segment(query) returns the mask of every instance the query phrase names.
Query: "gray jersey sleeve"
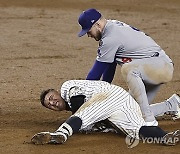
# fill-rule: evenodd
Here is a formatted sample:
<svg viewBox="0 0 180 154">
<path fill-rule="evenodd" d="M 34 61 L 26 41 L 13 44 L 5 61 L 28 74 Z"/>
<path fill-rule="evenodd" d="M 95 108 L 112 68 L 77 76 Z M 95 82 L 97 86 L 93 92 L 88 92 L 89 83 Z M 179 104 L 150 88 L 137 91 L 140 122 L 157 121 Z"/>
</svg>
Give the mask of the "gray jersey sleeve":
<svg viewBox="0 0 180 154">
<path fill-rule="evenodd" d="M 115 36 L 108 36 L 102 39 L 99 44 L 97 58 L 96 57 L 97 61 L 105 62 L 110 63 L 112 63 L 114 61 L 115 57 L 115 55 L 120 45 L 120 44 L 117 38 L 116 37 L 118 36 L 113 35 Z"/>
</svg>

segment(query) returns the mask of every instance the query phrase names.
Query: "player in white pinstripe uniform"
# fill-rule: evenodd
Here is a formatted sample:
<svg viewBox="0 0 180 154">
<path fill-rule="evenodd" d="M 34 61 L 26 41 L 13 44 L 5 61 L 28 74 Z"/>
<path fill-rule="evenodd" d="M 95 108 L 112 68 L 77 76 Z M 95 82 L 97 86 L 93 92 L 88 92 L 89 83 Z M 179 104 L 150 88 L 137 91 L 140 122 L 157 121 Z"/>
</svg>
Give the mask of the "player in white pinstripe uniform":
<svg viewBox="0 0 180 154">
<path fill-rule="evenodd" d="M 103 81 L 77 80 L 70 80 L 63 83 L 61 87 L 60 93 L 55 90 L 51 89 L 42 92 L 41 97 L 41 101 L 42 105 L 50 109 L 59 111 L 66 110 L 72 111 L 72 116 L 55 131 L 54 133 L 44 132 L 39 133 L 32 137 L 32 143 L 39 144 L 54 143 L 56 144 L 65 142 L 69 136 L 79 131 L 87 130 L 91 130 L 96 123 L 107 119 L 112 125 L 110 126 L 115 126 L 116 130 L 120 130 L 131 137 L 139 139 L 139 135 L 147 137 L 148 136 L 167 138 L 168 134 L 158 127 L 156 126 L 148 127 L 142 116 L 139 105 L 137 103 L 129 93 L 119 86 L 113 85 Z M 173 133 L 175 136 L 180 135 L 179 130 Z M 168 111 L 168 108 L 163 111 L 165 112 Z M 169 142 L 165 144 L 170 144 Z"/>
<path fill-rule="evenodd" d="M 149 36 L 136 28 L 129 25 L 123 22 L 115 20 L 106 20 L 101 13 L 94 9 L 90 9 L 83 11 L 79 17 L 78 21 L 82 29 L 78 35 L 80 37 L 87 34 L 87 36 L 92 38 L 99 42 L 99 46 L 97 50 L 97 57 L 94 64 L 92 68 L 89 72 L 86 79 L 89 80 L 100 80 L 102 76 L 102 80 L 111 83 L 115 73 L 117 63 L 121 66 L 121 72 L 123 77 L 127 84 L 129 89 L 129 93 L 134 97 L 139 104 L 145 121 L 151 124 L 157 125 L 158 123 L 156 120 L 149 104 L 152 104 L 154 98 L 161 85 L 168 82 L 172 79 L 174 70 L 172 61 L 160 46 Z M 163 102 L 176 101 L 177 94 L 175 94 L 167 100 Z M 178 112 L 180 119 L 180 111 L 178 107 L 174 110 Z M 161 108 L 156 109 L 161 111 Z"/>
</svg>

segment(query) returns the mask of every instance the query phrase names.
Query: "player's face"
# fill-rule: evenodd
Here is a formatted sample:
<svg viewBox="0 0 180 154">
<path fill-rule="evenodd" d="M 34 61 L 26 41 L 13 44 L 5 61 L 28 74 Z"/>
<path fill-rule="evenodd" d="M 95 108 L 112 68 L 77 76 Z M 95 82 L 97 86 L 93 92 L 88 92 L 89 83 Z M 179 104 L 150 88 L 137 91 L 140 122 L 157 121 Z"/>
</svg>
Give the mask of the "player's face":
<svg viewBox="0 0 180 154">
<path fill-rule="evenodd" d="M 60 94 L 56 91 L 50 91 L 50 92 L 46 94 L 44 103 L 45 107 L 46 107 L 52 110 L 59 111 L 65 110 L 65 103 L 63 99 L 61 98 Z"/>
<path fill-rule="evenodd" d="M 97 42 L 98 41 L 101 39 L 101 34 L 100 30 L 97 25 L 98 24 L 94 24 L 91 28 L 87 33 L 88 37 L 94 38 Z"/>
</svg>

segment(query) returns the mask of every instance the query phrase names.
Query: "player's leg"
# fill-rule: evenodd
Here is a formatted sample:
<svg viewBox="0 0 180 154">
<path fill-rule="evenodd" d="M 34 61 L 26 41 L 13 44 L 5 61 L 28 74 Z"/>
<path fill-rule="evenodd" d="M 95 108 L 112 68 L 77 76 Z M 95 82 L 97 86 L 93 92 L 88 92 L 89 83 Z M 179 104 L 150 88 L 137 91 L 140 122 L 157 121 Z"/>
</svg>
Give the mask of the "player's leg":
<svg viewBox="0 0 180 154">
<path fill-rule="evenodd" d="M 130 64 L 124 64 L 122 68 L 122 73 L 127 83 L 129 89 L 129 93 L 133 96 L 140 106 L 143 116 L 144 120 L 147 122 L 151 122 L 156 121 L 153 113 L 150 108 L 148 100 L 146 93 L 145 85 L 144 84 L 141 76 L 141 72 L 137 68 L 133 67 L 136 65 Z M 129 67 L 128 68 L 125 67 L 125 65 Z M 129 68 L 131 67 L 132 65 L 132 68 Z M 126 71 L 128 72 L 125 72 Z"/>
<path fill-rule="evenodd" d="M 133 99 L 128 92 L 117 86 L 113 86 L 112 84 L 112 88 L 107 91 L 108 92 L 99 93 L 95 95 L 88 101 L 82 105 L 79 109 L 74 115 L 75 116 L 80 117 L 78 118 L 82 119 L 82 124 L 81 129 L 86 129 L 88 126 L 100 121 L 104 120 L 108 118 L 118 110 L 123 110 L 126 102 L 130 99 L 128 98 L 131 97 Z"/>
<path fill-rule="evenodd" d="M 146 125 L 146 123 L 142 117 L 142 114 L 139 106 L 137 102 L 130 96 L 129 95 L 129 99 L 126 102 L 124 106 L 112 114 L 108 119 L 120 129 L 120 131 L 124 132 L 127 135 L 131 137 L 139 139 L 139 130 L 142 126 Z"/>
<path fill-rule="evenodd" d="M 153 112 L 155 116 L 156 117 L 163 116 L 165 113 L 165 115 L 169 115 L 173 120 L 179 119 L 180 117 L 180 98 L 177 94 L 173 94 L 171 97 L 164 101 L 165 102 L 151 104 L 150 107 Z"/>
<path fill-rule="evenodd" d="M 131 138 L 133 138 L 133 139 L 129 141 L 135 141 L 140 138 L 139 137 L 145 141 L 149 140 L 149 139 L 153 140 L 158 143 L 168 145 L 175 145 L 180 142 L 180 131 L 178 130 L 173 132 L 169 132 L 169 133 L 157 126 L 146 126 L 146 123 L 142 117 L 142 116 L 139 105 L 136 102 L 132 97 L 129 97 L 129 98 L 125 105 L 126 106 L 123 110 L 119 110 L 113 113 L 110 118 L 107 118 L 114 124 L 122 131 Z"/>
<path fill-rule="evenodd" d="M 153 101 L 162 84 L 158 84 L 158 85 L 153 84 L 145 83 L 145 85 L 148 101 L 150 105 L 151 103 L 150 108 L 154 114 L 155 118 L 156 117 L 164 115 L 164 113 L 168 114 L 168 115 L 172 116 L 173 119 L 177 119 L 180 118 L 180 98 L 177 94 L 173 94 L 170 98 L 162 102 L 158 103 L 154 103 L 152 104 Z"/>
<path fill-rule="evenodd" d="M 143 142 L 149 141 L 150 140 L 154 143 L 158 143 L 168 145 L 175 145 L 180 142 L 180 131 L 178 130 L 170 133 L 166 132 L 159 127 L 157 126 L 146 126 L 145 127 L 146 123 L 142 117 L 142 115 L 140 109 L 138 105 L 133 99 L 129 99 L 129 103 L 127 103 L 127 107 L 126 110 L 118 110 L 117 112 L 113 113 L 109 119 L 112 123 L 116 125 L 119 129 L 127 135 L 126 140 L 126 142 L 130 148 L 131 148 L 137 145 L 139 139 L 143 140 Z"/>
<path fill-rule="evenodd" d="M 145 84 L 143 83 L 147 83 L 157 85 L 170 81 L 172 78 L 173 70 L 173 66 L 171 62 L 171 60 L 166 57 L 154 57 L 152 58 L 148 58 L 145 60 L 134 60 L 131 62 L 123 65 L 122 68 L 122 72 L 123 76 L 127 83 L 131 94 L 136 100 L 139 104 L 141 108 L 145 121 L 151 121 L 155 120 L 153 113 L 150 108 L 149 105 L 149 101 L 147 96 Z M 153 99 L 154 95 L 152 98 Z"/>
<path fill-rule="evenodd" d="M 173 94 L 171 97 L 164 101 L 159 103 L 154 103 L 152 104 L 153 101 L 157 93 L 160 88 L 161 84 L 157 85 L 151 84 L 145 84 L 146 90 L 147 95 L 150 106 L 150 108 L 154 114 L 155 117 L 162 116 L 163 116 L 165 112 L 167 116 L 167 114 L 171 116 L 172 116 L 173 119 L 177 119 L 180 118 L 180 98 L 177 94 Z"/>
<path fill-rule="evenodd" d="M 164 131 L 164 130 L 157 126 L 142 126 L 139 131 L 139 135 L 141 140 L 143 140 L 143 142 L 145 142 L 149 140 L 153 141 L 151 142 L 167 145 L 175 145 L 180 142 L 180 130 L 177 130 L 173 132 L 169 132 L 169 133 Z"/>
<path fill-rule="evenodd" d="M 153 104 L 152 103 L 154 100 L 157 94 L 157 93 L 160 89 L 162 84 L 154 84 L 144 83 L 145 87 L 148 100 L 149 104 Z"/>
</svg>

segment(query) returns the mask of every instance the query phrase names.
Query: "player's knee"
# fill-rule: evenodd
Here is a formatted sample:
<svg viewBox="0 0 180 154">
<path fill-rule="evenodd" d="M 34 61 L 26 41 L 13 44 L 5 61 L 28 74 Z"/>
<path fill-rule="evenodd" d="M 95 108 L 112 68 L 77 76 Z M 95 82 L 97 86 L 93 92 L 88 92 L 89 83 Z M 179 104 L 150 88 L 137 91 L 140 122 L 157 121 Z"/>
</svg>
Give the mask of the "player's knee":
<svg viewBox="0 0 180 154">
<path fill-rule="evenodd" d="M 162 68 L 157 68 L 151 67 L 148 65 L 143 68 L 144 69 L 144 73 L 147 79 L 155 84 L 159 84 L 168 82 L 172 80 L 173 74 L 173 70 L 170 65 L 166 65 Z"/>
</svg>

